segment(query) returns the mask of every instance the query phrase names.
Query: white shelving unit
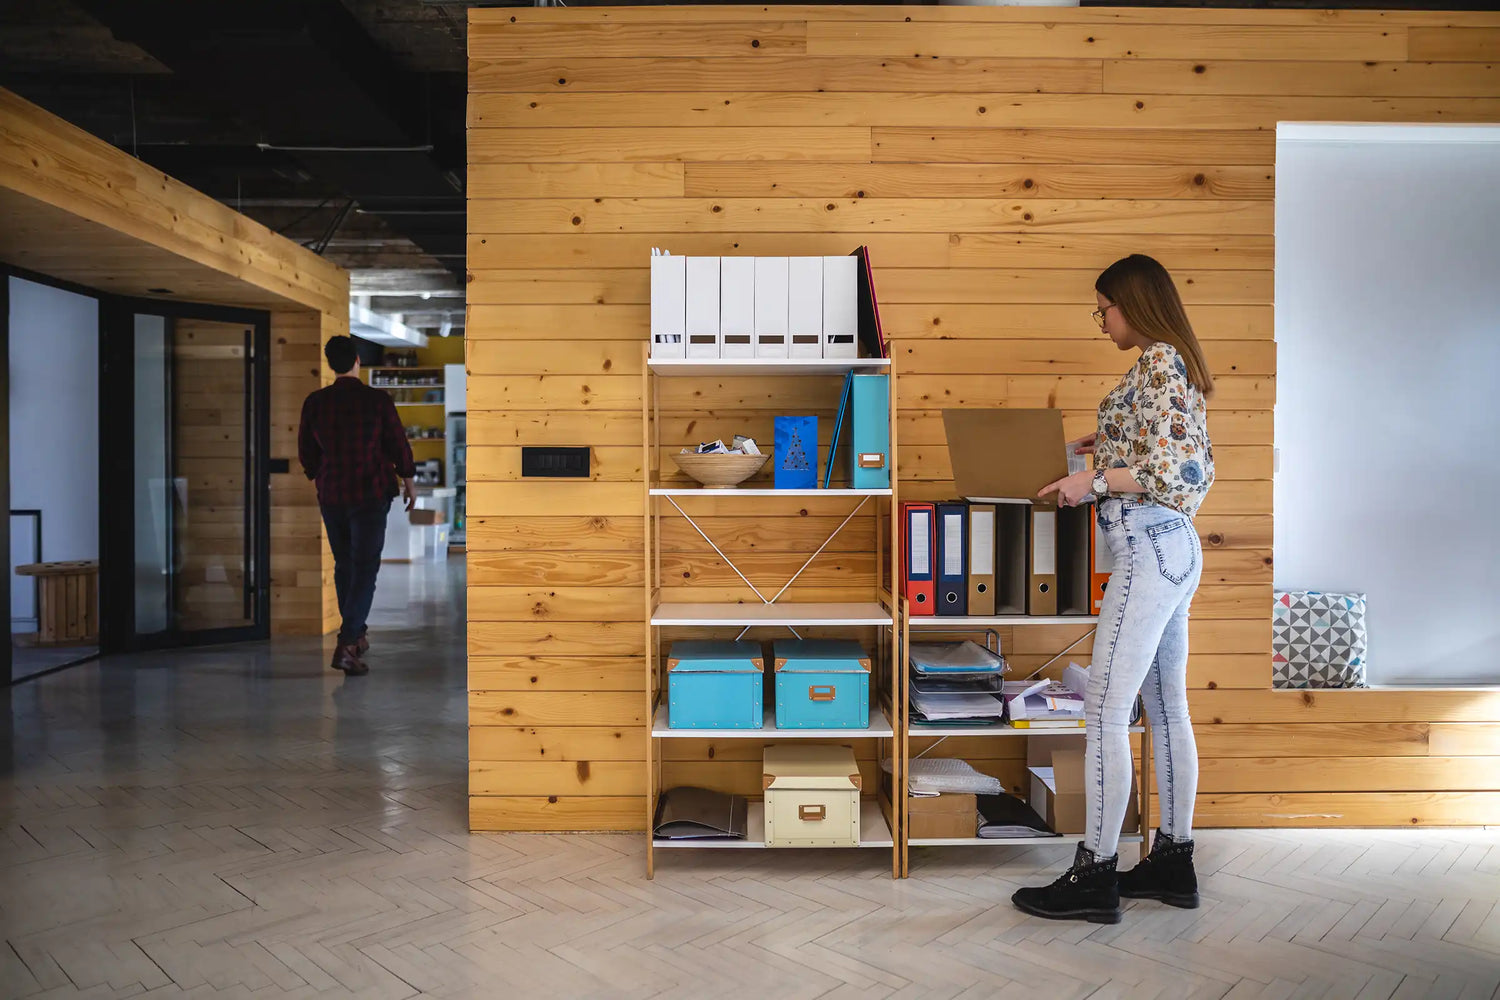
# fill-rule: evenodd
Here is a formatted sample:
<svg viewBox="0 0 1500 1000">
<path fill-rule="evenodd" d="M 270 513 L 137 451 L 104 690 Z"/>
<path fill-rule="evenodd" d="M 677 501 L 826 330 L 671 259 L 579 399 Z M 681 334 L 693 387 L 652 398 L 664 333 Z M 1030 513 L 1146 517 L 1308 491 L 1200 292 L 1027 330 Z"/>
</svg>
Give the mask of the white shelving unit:
<svg viewBox="0 0 1500 1000">
<path fill-rule="evenodd" d="M 871 708 L 868 729 L 781 729 L 776 726 L 774 709 L 769 707 L 765 709 L 762 727 L 755 729 L 671 729 L 668 724 L 668 708 L 664 704 L 657 707 L 651 734 L 652 738 L 707 739 L 802 739 L 893 738 L 895 734 L 893 726 L 882 709 L 877 706 Z"/>
<path fill-rule="evenodd" d="M 912 846 L 924 847 L 971 846 L 993 847 L 998 846 L 1018 847 L 1041 846 L 1070 846 L 1077 840 L 1076 835 L 1056 835 L 1052 836 L 1015 838 L 909 838 L 907 842 Z M 1122 834 L 1119 843 L 1138 844 L 1144 842 L 1141 834 Z"/>
<path fill-rule="evenodd" d="M 986 617 L 970 617 L 958 616 L 950 617 L 925 615 L 911 617 L 909 626 L 913 629 L 935 629 L 947 631 L 961 631 L 969 629 L 1034 625 L 1062 625 L 1097 624 L 1099 617 L 1079 615 L 1047 616 L 1011 615 Z"/>
<path fill-rule="evenodd" d="M 912 725 L 908 723 L 909 734 L 917 738 L 940 737 L 1035 737 L 1082 736 L 1086 734 L 1086 727 L 1052 727 L 1018 728 L 1009 724 L 965 725 L 961 724 L 947 725 Z M 1144 733 L 1144 726 L 1133 726 L 1128 728 L 1129 733 Z"/>
<path fill-rule="evenodd" d="M 795 375 L 842 375 L 850 371 L 891 371 L 891 359 L 710 359 L 647 359 L 647 366 L 650 373 L 666 377 L 761 377 Z"/>
<path fill-rule="evenodd" d="M 1083 740 L 1088 733 L 1085 727 L 1059 727 L 1017 728 L 1008 724 L 986 724 L 912 725 L 906 688 L 908 651 L 912 633 L 921 631 L 958 633 L 1004 627 L 1044 625 L 1097 626 L 1099 616 L 1040 616 L 1018 615 L 986 616 L 913 616 L 904 597 L 899 601 L 901 620 L 899 652 L 902 677 L 901 713 L 898 726 L 904 765 L 910 765 L 912 739 L 985 738 L 1045 739 L 1053 743 L 1065 740 Z M 901 864 L 903 877 L 909 873 L 909 847 L 994 847 L 1069 846 L 1079 838 L 1075 835 L 1016 838 L 913 838 L 907 837 L 909 801 L 903 796 L 898 826 L 903 842 Z M 1148 725 L 1128 727 L 1130 733 L 1141 735 L 1142 757 L 1137 802 L 1140 818 L 1139 831 L 1119 837 L 1122 844 L 1145 844 L 1150 822 L 1150 738 Z"/>
<path fill-rule="evenodd" d="M 892 758 L 898 771 L 902 765 L 899 727 L 902 672 L 897 657 L 896 605 L 881 578 L 898 579 L 895 457 L 897 452 L 894 368 L 890 359 L 651 359 L 646 345 L 642 375 L 644 551 L 648 571 L 643 596 L 646 642 L 647 790 L 647 876 L 654 875 L 656 849 L 720 848 L 727 849 L 764 848 L 764 806 L 758 799 L 749 803 L 747 840 L 663 840 L 650 835 L 662 782 L 663 755 L 657 740 L 871 741 L 878 756 Z M 663 481 L 659 378 L 719 379 L 736 377 L 841 376 L 851 371 L 890 372 L 890 456 L 892 489 L 777 489 L 764 488 L 709 489 Z M 662 630 L 724 628 L 743 633 L 751 628 L 774 627 L 792 630 L 803 627 L 880 629 L 870 692 L 870 726 L 865 729 L 776 729 L 773 709 L 766 709 L 761 728 L 730 730 L 675 730 L 668 727 L 665 674 L 661 660 Z M 743 502 L 746 517 L 761 513 L 777 501 L 813 498 L 852 501 L 846 524 L 867 504 L 876 504 L 876 575 L 868 599 L 835 603 L 782 602 L 778 600 L 842 529 L 842 523 L 779 591 L 756 586 L 711 539 L 692 514 L 692 498 L 711 498 L 717 512 Z M 678 514 L 700 533 L 706 552 L 717 552 L 764 603 L 701 603 L 661 601 L 661 522 L 669 514 Z M 892 877 L 900 875 L 902 861 L 897 804 L 878 794 L 861 799 L 861 847 L 890 849 Z M 837 405 L 837 389 L 830 388 L 829 409 Z M 905 787 L 904 774 L 897 773 L 892 787 Z"/>
<path fill-rule="evenodd" d="M 653 626 L 890 626 L 895 622 L 892 613 L 880 604 L 872 602 L 839 604 L 773 603 L 761 605 L 741 604 L 705 604 L 663 603 L 655 608 L 649 622 Z"/>
<path fill-rule="evenodd" d="M 656 849 L 766 849 L 764 838 L 764 803 L 757 800 L 749 802 L 747 824 L 748 837 L 743 840 L 671 840 L 653 837 L 652 846 Z M 872 848 L 894 849 L 895 840 L 880 804 L 873 799 L 861 799 L 859 849 Z M 780 850 L 824 850 L 837 848 L 776 848 Z"/>
<path fill-rule="evenodd" d="M 695 487 L 653 487 L 650 491 L 650 496 L 669 497 L 720 497 L 724 496 L 794 498 L 823 497 L 830 498 L 853 497 L 890 497 L 894 492 L 890 489 L 797 489 L 733 488 L 726 489 Z"/>
</svg>

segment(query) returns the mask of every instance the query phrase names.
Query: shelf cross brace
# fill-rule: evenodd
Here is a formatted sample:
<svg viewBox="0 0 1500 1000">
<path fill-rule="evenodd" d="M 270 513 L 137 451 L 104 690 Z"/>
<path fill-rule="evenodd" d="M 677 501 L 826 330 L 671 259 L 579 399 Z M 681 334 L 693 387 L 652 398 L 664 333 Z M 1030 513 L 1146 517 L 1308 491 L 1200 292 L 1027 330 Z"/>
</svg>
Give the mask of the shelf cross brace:
<svg viewBox="0 0 1500 1000">
<path fill-rule="evenodd" d="M 868 496 L 862 497 L 857 505 L 825 539 L 774 596 L 767 598 L 705 532 L 670 494 L 665 497 L 671 505 L 753 592 L 766 605 L 772 605 L 781 597 L 865 506 L 869 500 Z M 790 626 L 786 627 L 800 639 L 800 633 Z M 742 638 L 749 630 L 748 625 L 736 638 Z"/>
</svg>

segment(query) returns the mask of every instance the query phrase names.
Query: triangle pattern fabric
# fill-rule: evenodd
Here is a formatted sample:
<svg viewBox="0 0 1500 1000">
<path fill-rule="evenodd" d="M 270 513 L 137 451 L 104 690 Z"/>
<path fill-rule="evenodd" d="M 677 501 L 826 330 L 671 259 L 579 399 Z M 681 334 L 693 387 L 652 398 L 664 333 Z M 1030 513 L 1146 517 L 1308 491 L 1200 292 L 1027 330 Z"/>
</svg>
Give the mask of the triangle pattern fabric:
<svg viewBox="0 0 1500 1000">
<path fill-rule="evenodd" d="M 1314 591 L 1277 591 L 1273 597 L 1273 686 L 1277 688 L 1357 688 L 1366 686 L 1366 595 L 1325 593 Z"/>
</svg>

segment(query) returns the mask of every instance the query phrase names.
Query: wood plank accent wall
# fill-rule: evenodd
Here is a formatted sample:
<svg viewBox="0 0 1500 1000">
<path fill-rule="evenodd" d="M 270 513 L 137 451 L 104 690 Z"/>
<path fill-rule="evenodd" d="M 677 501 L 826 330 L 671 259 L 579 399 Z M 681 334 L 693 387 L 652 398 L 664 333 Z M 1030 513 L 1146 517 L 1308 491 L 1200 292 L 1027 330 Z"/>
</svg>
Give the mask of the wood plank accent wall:
<svg viewBox="0 0 1500 1000">
<path fill-rule="evenodd" d="M 469 547 L 471 826 L 491 830 L 640 829 L 643 819 L 640 352 L 648 330 L 648 248 L 707 254 L 842 254 L 869 243 L 899 376 L 902 498 L 946 498 L 954 493 L 939 412 L 945 406 L 1060 407 L 1071 435 L 1092 427 L 1094 406 L 1128 364 L 1088 319 L 1096 272 L 1124 253 L 1149 252 L 1172 269 L 1219 381 L 1210 419 L 1220 476 L 1198 520 L 1207 568 L 1191 628 L 1190 682 L 1203 766 L 1198 818 L 1205 827 L 1500 823 L 1500 694 L 1492 692 L 1274 692 L 1269 689 L 1272 557 L 1273 229 L 1275 122 L 1283 120 L 1500 122 L 1500 15 L 1392 12 L 881 7 L 717 7 L 472 10 L 470 24 Z M 818 406 L 817 387 L 701 383 L 664 402 L 669 446 L 745 430 L 763 436 L 772 414 Z M 818 539 L 838 512 L 815 501 L 789 518 L 708 501 L 715 536 L 767 577 L 795 570 L 792 551 Z M 751 791 L 758 748 L 674 741 L 667 777 Z M 665 524 L 664 577 L 691 580 L 704 599 L 732 599 L 746 592 L 678 520 Z M 804 599 L 834 598 L 870 572 L 866 519 L 796 591 Z M 592 445 L 591 480 L 518 481 L 523 444 Z M 1018 666 L 1038 664 L 1079 636 L 1079 628 L 1028 627 L 1001 636 Z M 1019 781 L 1018 759 L 986 760 L 987 769 Z M 998 752 L 957 740 L 956 753 Z"/>
<path fill-rule="evenodd" d="M 336 624 L 336 602 L 315 492 L 296 467 L 295 434 L 303 397 L 331 379 L 322 360 L 321 345 L 326 336 L 348 332 L 348 275 L 341 268 L 11 93 L 0 91 L 0 260 L 107 292 L 156 298 L 153 288 L 171 288 L 175 300 L 259 308 L 272 312 L 271 456 L 292 458 L 293 473 L 272 476 L 272 631 L 279 635 L 319 635 Z"/>
</svg>

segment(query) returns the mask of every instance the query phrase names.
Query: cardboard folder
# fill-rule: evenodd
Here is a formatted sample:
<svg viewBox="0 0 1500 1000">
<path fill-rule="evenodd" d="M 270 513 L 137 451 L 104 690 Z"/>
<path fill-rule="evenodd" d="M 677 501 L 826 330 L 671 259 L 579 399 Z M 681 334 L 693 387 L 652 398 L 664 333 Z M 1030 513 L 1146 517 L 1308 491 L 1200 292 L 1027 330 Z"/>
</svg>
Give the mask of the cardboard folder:
<svg viewBox="0 0 1500 1000">
<path fill-rule="evenodd" d="M 686 327 L 686 257 L 654 254 L 650 257 L 650 310 L 652 341 L 652 357 L 685 358 Z"/>
<path fill-rule="evenodd" d="M 963 616 L 967 614 L 968 578 L 967 510 L 963 503 L 941 503 L 936 505 L 937 541 L 937 614 L 944 616 Z"/>
<path fill-rule="evenodd" d="M 934 535 L 935 506 L 930 503 L 907 503 L 902 505 L 903 590 L 912 616 L 929 616 L 935 613 L 935 585 L 934 574 L 936 549 Z"/>
<path fill-rule="evenodd" d="M 788 279 L 788 356 L 792 358 L 821 358 L 823 354 L 823 257 L 790 257 Z"/>
<path fill-rule="evenodd" d="M 686 358 L 720 358 L 719 344 L 721 315 L 720 300 L 720 257 L 691 256 L 686 258 Z"/>
<path fill-rule="evenodd" d="M 1091 613 L 1091 587 L 1093 524 L 1094 504 L 1084 506 L 1063 508 L 1058 511 L 1058 542 L 1057 614 L 1086 616 Z"/>
<path fill-rule="evenodd" d="M 1032 511 L 1028 550 L 1028 582 L 1027 613 L 1031 615 L 1050 616 L 1058 614 L 1057 582 L 1058 578 L 1058 510 L 1034 507 Z"/>
<path fill-rule="evenodd" d="M 756 257 L 754 269 L 754 292 L 753 323 L 756 358 L 788 358 L 789 301 L 788 297 L 789 261 L 788 257 Z"/>
<path fill-rule="evenodd" d="M 858 354 L 858 259 L 852 256 L 825 256 L 823 260 L 822 333 L 822 357 L 854 359 Z"/>
<path fill-rule="evenodd" d="M 883 374 L 853 374 L 850 379 L 851 486 L 856 489 L 885 489 L 891 487 L 890 470 L 890 375 Z"/>
<path fill-rule="evenodd" d="M 996 578 L 995 615 L 1022 615 L 1026 614 L 1028 579 L 1026 557 L 1029 541 L 1031 504 L 1021 501 L 996 503 Z"/>
<path fill-rule="evenodd" d="M 969 508 L 969 570 L 968 613 L 972 616 L 993 616 L 996 612 L 995 572 L 996 550 L 996 504 L 972 504 Z"/>
<path fill-rule="evenodd" d="M 1056 494 L 1038 499 L 1037 491 L 1068 474 L 1061 411 L 1049 409 L 990 409 L 986 410 L 944 410 L 943 417 L 954 478 L 960 494 L 972 502 L 1020 502 L 1030 506 L 1024 537 L 1025 610 L 1030 615 L 1057 615 L 1057 584 L 1058 538 Z M 1014 529 L 1016 516 L 1011 512 L 1002 527 Z M 1006 558 L 1015 559 L 1021 553 L 1012 551 Z M 997 568 L 997 574 L 1006 574 L 1007 568 Z"/>
<path fill-rule="evenodd" d="M 754 332 L 755 258 L 747 256 L 726 256 L 721 259 L 720 272 L 720 358 L 746 359 L 755 357 Z"/>
</svg>

